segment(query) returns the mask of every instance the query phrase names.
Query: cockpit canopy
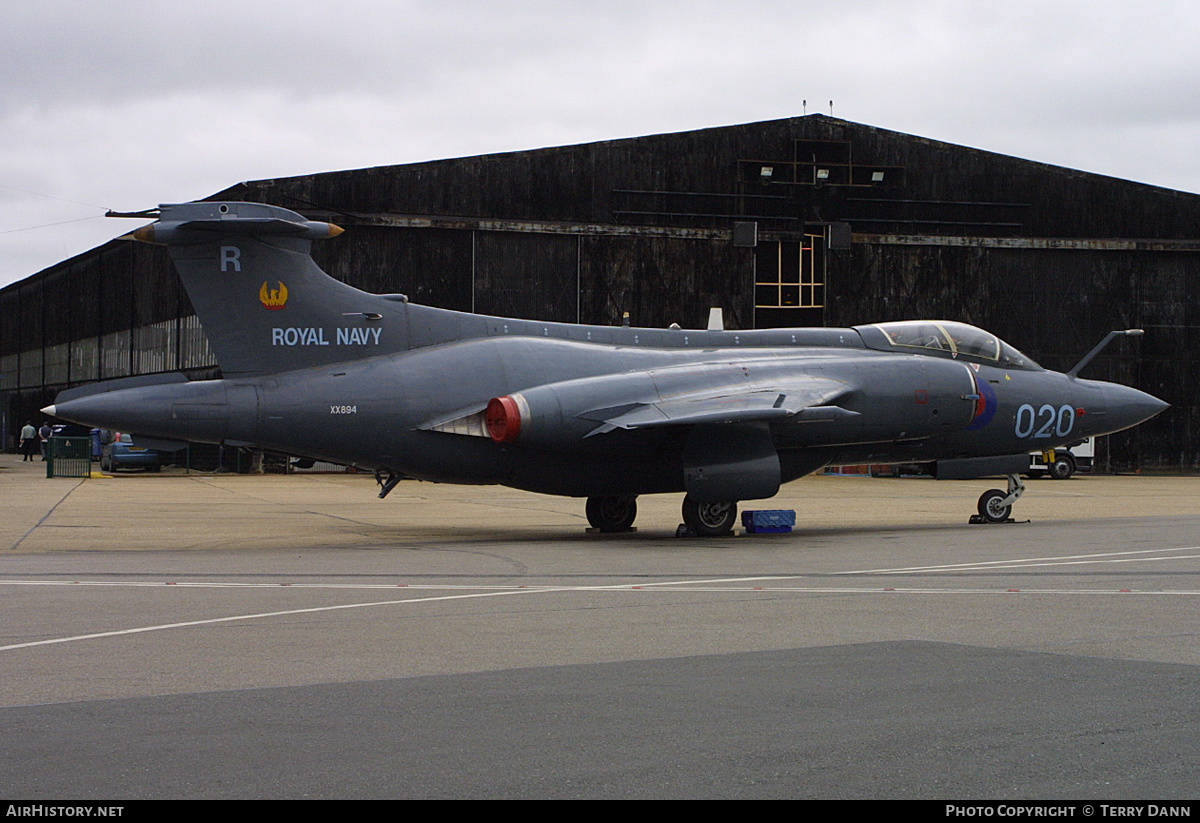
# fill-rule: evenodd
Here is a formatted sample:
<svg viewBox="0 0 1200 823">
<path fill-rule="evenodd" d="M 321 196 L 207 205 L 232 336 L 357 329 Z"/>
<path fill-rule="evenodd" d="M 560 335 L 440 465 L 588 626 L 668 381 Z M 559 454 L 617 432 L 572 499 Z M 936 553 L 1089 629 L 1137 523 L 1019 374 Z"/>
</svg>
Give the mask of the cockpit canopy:
<svg viewBox="0 0 1200 823">
<path fill-rule="evenodd" d="M 989 332 L 967 324 L 951 321 L 929 321 L 917 320 L 884 323 L 855 327 L 868 348 L 884 351 L 906 351 L 916 354 L 928 354 L 1015 370 L 1042 371 L 1042 367 L 1030 358 Z"/>
</svg>

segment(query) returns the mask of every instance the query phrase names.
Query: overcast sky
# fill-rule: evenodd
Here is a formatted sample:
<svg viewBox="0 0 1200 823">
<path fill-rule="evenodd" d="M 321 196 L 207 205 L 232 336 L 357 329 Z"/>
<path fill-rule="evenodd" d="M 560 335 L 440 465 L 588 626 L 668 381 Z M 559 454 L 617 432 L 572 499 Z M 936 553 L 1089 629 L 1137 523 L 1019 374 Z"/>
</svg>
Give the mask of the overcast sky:
<svg viewBox="0 0 1200 823">
<path fill-rule="evenodd" d="M 779 118 L 821 111 L 860 123 L 1191 192 L 1200 190 L 1200 2 L 908 0 L 569 2 L 420 0 L 384 2 L 159 2 L 3 0 L 0 45 L 0 287 L 141 225 L 102 217 L 103 209 L 133 210 L 202 197 L 243 180 L 568 144 Z"/>
</svg>

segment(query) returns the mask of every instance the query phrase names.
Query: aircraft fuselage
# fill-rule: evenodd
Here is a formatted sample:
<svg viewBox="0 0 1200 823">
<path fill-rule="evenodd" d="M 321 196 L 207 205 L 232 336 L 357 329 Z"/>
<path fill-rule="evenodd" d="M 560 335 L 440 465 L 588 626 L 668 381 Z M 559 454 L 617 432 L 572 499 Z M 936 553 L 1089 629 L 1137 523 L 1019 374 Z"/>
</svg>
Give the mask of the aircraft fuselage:
<svg viewBox="0 0 1200 823">
<path fill-rule="evenodd" d="M 143 386 L 90 395 L 56 404 L 55 415 L 155 438 L 250 445 L 368 468 L 385 468 L 414 477 L 446 482 L 512 485 L 536 491 L 582 496 L 682 490 L 682 438 L 675 427 L 617 429 L 589 437 L 599 424 L 585 407 L 642 405 L 709 390 L 714 383 L 736 390 L 769 393 L 802 377 L 844 386 L 834 414 L 789 414 L 769 423 L 770 436 L 784 463 L 784 481 L 829 464 L 915 462 L 1006 454 L 1056 447 L 1132 425 L 1162 405 L 1148 395 L 1121 385 L 1070 378 L 1058 372 L 1015 370 L 917 354 L 879 352 L 860 347 L 647 348 L 518 336 L 500 336 L 253 378 Z M 498 443 L 481 428 L 456 434 L 448 422 L 478 414 L 489 399 L 547 386 L 565 386 L 564 397 L 553 397 L 554 412 L 534 419 L 525 436 L 512 443 Z M 854 329 L 845 329 L 846 339 L 858 339 Z M 581 459 L 594 468 L 581 473 Z M 578 409 L 566 408 L 576 396 Z"/>
<path fill-rule="evenodd" d="M 500 484 L 541 492 L 588 497 L 588 520 L 605 532 L 629 528 L 639 493 L 685 491 L 684 520 L 700 534 L 728 534 L 738 500 L 771 498 L 782 483 L 832 464 L 948 461 L 960 477 L 972 460 L 1003 456 L 982 468 L 1015 477 L 1024 455 L 1137 425 L 1167 405 L 1133 388 L 1075 378 L 1099 346 L 1068 374 L 1049 372 L 989 332 L 951 321 L 904 321 L 843 329 L 809 328 L 738 331 L 589 326 L 476 315 L 412 304 L 402 295 L 370 295 L 327 276 L 311 259 L 311 242 L 340 235 L 342 229 L 275 206 L 254 203 L 200 202 L 160 207 L 159 220 L 134 232 L 133 239 L 166 244 L 226 379 L 189 382 L 181 375 L 144 376 L 65 391 L 47 411 L 62 418 L 150 439 L 252 446 L 377 470 L 385 496 L 400 476 L 459 483 Z M 1020 489 L 979 501 L 981 515 L 1002 520 Z"/>
</svg>

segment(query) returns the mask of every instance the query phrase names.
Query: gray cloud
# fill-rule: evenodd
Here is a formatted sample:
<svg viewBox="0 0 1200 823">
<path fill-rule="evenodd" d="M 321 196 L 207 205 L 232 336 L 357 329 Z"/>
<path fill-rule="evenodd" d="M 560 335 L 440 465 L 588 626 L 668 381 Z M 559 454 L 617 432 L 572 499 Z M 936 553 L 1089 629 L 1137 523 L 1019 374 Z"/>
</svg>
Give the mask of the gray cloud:
<svg viewBox="0 0 1200 823">
<path fill-rule="evenodd" d="M 9 2 L 0 36 L 0 244 L 0 285 L 20 278 L 129 229 L 131 224 L 97 219 L 25 231 L 15 229 L 96 216 L 100 210 L 63 200 L 129 209 L 202 196 L 241 180 L 622 137 L 797 115 L 807 98 L 809 111 L 827 111 L 832 98 L 836 116 L 938 139 L 1190 191 L 1200 191 L 1200 162 L 1192 158 L 1200 124 L 1200 64 L 1193 45 L 1200 33 L 1200 9 L 1190 3 L 1012 2 L 1000 5 L 966 2 L 620 2 L 360 2 L 294 3 Z"/>
</svg>

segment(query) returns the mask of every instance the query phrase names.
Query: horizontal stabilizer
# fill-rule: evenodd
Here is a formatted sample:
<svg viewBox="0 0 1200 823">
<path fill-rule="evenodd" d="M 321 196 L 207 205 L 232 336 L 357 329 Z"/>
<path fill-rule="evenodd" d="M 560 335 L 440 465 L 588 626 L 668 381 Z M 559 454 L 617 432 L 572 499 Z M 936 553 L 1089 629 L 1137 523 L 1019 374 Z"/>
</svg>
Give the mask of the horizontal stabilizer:
<svg viewBox="0 0 1200 823">
<path fill-rule="evenodd" d="M 179 223 L 176 228 L 182 231 L 206 231 L 237 235 L 282 235 L 323 239 L 339 235 L 343 231 L 340 227 L 315 221 L 297 221 L 272 218 L 241 218 L 236 220 L 194 220 Z"/>
<path fill-rule="evenodd" d="M 341 227 L 329 223 L 308 220 L 295 212 L 266 204 L 197 202 L 193 203 L 160 206 L 158 221 L 135 231 L 128 237 L 145 242 L 173 245 L 182 245 L 210 242 L 213 236 L 248 237 L 288 237 L 312 240 L 320 240 L 338 236 L 344 231 Z"/>
</svg>

